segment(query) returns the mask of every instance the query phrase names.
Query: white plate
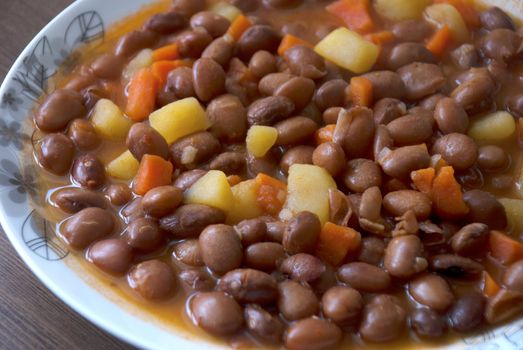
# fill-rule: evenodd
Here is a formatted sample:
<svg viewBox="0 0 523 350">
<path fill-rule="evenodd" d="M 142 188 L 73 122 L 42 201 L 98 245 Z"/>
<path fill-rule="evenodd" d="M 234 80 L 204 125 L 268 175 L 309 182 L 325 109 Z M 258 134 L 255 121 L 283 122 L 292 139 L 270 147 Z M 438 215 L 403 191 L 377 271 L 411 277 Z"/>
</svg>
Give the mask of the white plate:
<svg viewBox="0 0 523 350">
<path fill-rule="evenodd" d="M 47 82 L 75 48 L 84 43 L 103 39 L 107 28 L 113 23 L 137 11 L 143 5 L 151 2 L 147 0 L 77 0 L 52 21 L 34 38 L 14 64 L 0 89 L 0 220 L 11 242 L 21 257 L 38 278 L 57 296 L 90 321 L 118 337 L 140 348 L 155 349 L 201 349 L 218 348 L 219 346 L 154 324 L 109 299 L 82 278 L 65 262 L 69 253 L 66 246 L 52 239 L 54 226 L 50 224 L 33 209 L 39 203 L 35 190 L 37 182 L 30 157 L 31 144 L 30 140 L 31 130 L 24 130 L 23 126 L 38 98 L 43 94 L 48 93 Z M 465 349 L 490 350 L 501 349 L 514 350 L 523 348 L 523 319 L 510 325 L 475 336 L 462 339 L 447 349 Z"/>
</svg>

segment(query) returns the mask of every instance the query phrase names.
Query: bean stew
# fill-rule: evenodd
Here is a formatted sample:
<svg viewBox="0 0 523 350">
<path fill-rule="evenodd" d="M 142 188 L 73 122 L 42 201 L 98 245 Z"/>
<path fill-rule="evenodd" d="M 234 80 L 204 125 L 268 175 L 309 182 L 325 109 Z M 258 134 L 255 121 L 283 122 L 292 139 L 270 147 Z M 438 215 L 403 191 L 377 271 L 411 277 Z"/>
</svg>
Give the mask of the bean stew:
<svg viewBox="0 0 523 350">
<path fill-rule="evenodd" d="M 331 1 L 309 0 L 163 0 L 118 24 L 101 47 L 83 50 L 77 68 L 56 78 L 57 89 L 44 97 L 34 113 L 34 155 L 41 177 L 48 219 L 56 222 L 58 236 L 91 271 L 149 313 L 236 348 L 271 347 L 293 349 L 357 348 L 384 343 L 384 347 L 450 343 L 455 336 L 479 332 L 523 315 L 523 71 L 523 31 L 508 14 L 496 7 L 480 9 L 467 0 L 345 0 Z"/>
</svg>

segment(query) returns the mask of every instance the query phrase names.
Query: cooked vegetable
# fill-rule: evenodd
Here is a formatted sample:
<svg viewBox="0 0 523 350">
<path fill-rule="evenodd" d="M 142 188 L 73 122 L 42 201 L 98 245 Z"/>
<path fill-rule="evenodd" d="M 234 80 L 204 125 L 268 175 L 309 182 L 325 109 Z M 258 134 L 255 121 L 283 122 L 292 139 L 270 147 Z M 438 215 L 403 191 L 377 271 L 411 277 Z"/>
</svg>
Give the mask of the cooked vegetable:
<svg viewBox="0 0 523 350">
<path fill-rule="evenodd" d="M 285 52 L 289 49 L 293 47 L 298 45 L 302 45 L 310 47 L 313 45 L 306 41 L 291 34 L 286 34 L 283 38 L 278 49 L 278 55 L 280 56 L 284 56 Z"/>
<path fill-rule="evenodd" d="M 316 254 L 319 258 L 327 262 L 336 267 L 342 264 L 348 255 L 358 252 L 361 241 L 361 237 L 360 233 L 349 227 L 336 225 L 330 222 L 326 222 L 319 236 Z"/>
<path fill-rule="evenodd" d="M 366 107 L 370 106 L 372 102 L 373 96 L 372 82 L 368 79 L 364 77 L 360 76 L 361 77 L 355 77 L 351 78 L 350 83 L 350 92 L 352 101 L 355 105 L 360 106 Z"/>
<path fill-rule="evenodd" d="M 157 187 L 168 185 L 172 183 L 173 166 L 171 162 L 164 159 L 158 156 L 152 155 L 144 155 L 141 161 L 133 184 L 134 192 L 139 195 L 145 195 L 150 190 Z"/>
<path fill-rule="evenodd" d="M 125 139 L 129 130 L 133 123 L 133 122 L 124 116 L 119 107 L 110 100 L 106 99 L 101 99 L 96 104 L 91 116 L 91 122 L 98 134 L 105 138 L 113 140 L 121 140 Z"/>
<path fill-rule="evenodd" d="M 225 174 L 221 171 L 216 170 L 212 170 L 208 172 L 189 188 L 184 195 L 184 202 L 191 204 L 203 204 L 223 210 L 225 213 L 229 213 L 232 209 L 234 205 L 234 196 Z"/>
<path fill-rule="evenodd" d="M 159 132 L 166 140 L 170 144 L 183 137 L 193 133 L 206 130 L 211 125 L 206 115 L 205 111 L 197 100 L 191 97 L 173 102 L 154 112 L 150 115 L 149 119 L 151 126 Z"/>
<path fill-rule="evenodd" d="M 323 224 L 329 220 L 329 189 L 337 189 L 336 184 L 331 175 L 324 169 L 317 166 L 305 164 L 295 164 L 290 167 L 289 171 L 287 189 L 287 198 L 284 207 L 280 213 L 281 219 L 287 219 L 301 211 L 308 211 L 316 214 Z"/>
<path fill-rule="evenodd" d="M 434 210 L 440 217 L 448 219 L 454 219 L 462 217 L 468 213 L 469 209 L 464 200 L 460 185 L 454 177 L 454 167 L 446 166 L 442 167 L 434 179 L 432 189 L 432 194 Z"/>
<path fill-rule="evenodd" d="M 239 40 L 242 35 L 248 28 L 252 26 L 252 22 L 245 16 L 241 14 L 232 22 L 232 23 L 227 32 L 227 33 L 230 37 L 236 41 Z"/>
<path fill-rule="evenodd" d="M 344 28 L 339 28 L 330 33 L 315 46 L 315 51 L 324 58 L 333 62 L 341 67 L 349 70 L 355 73 L 360 74 L 369 71 L 375 63 L 378 57 L 380 47 L 368 41 L 357 33 Z"/>
<path fill-rule="evenodd" d="M 385 30 L 381 31 L 380 31 L 373 33 L 372 33 L 365 35 L 365 38 L 370 41 L 379 46 L 383 45 L 384 44 L 389 43 L 395 40 L 396 38 L 392 32 Z"/>
<path fill-rule="evenodd" d="M 415 186 L 419 191 L 432 196 L 432 187 L 436 174 L 435 168 L 425 168 L 427 169 L 422 169 L 411 172 L 411 178 Z"/>
<path fill-rule="evenodd" d="M 161 89 L 166 84 L 168 75 L 171 71 L 179 67 L 184 67 L 182 66 L 191 67 L 192 65 L 192 60 L 173 60 L 169 61 L 165 60 L 163 61 L 158 61 L 153 63 L 151 67 L 153 73 L 158 83 L 158 88 Z"/>
<path fill-rule="evenodd" d="M 246 143 L 247 149 L 249 153 L 256 157 L 263 157 L 270 149 L 275 143 L 278 137 L 278 133 L 277 129 L 273 127 L 265 126 L 254 125 L 248 130 L 246 139 Z"/>
<path fill-rule="evenodd" d="M 216 3 L 210 7 L 210 11 L 211 11 L 226 18 L 232 23 L 240 16 L 242 15 L 242 14 L 241 10 L 225 1 L 221 1 L 221 2 Z"/>
<path fill-rule="evenodd" d="M 267 175 L 261 173 L 256 176 L 256 196 L 259 207 L 266 213 L 275 216 L 280 212 L 285 202 L 287 189 L 287 185 L 280 181 Z"/>
<path fill-rule="evenodd" d="M 487 298 L 491 298 L 495 296 L 499 291 L 501 288 L 499 285 L 492 277 L 487 271 L 483 271 L 482 282 L 482 289 L 483 293 Z"/>
<path fill-rule="evenodd" d="M 231 224 L 235 224 L 243 220 L 255 218 L 263 215 L 263 209 L 259 206 L 257 193 L 258 185 L 255 179 L 251 179 L 239 183 L 231 188 L 234 198 L 234 205 L 228 216 L 227 222 Z"/>
<path fill-rule="evenodd" d="M 455 7 L 448 4 L 442 3 L 440 4 L 436 4 L 429 6 L 425 9 L 424 15 L 425 19 L 440 28 L 446 25 L 448 26 L 453 38 L 457 42 L 465 42 L 470 38 L 470 34 L 466 25 L 461 15 Z"/>
<path fill-rule="evenodd" d="M 158 87 L 158 83 L 151 69 L 145 68 L 137 72 L 132 78 L 129 85 L 126 112 L 127 116 L 134 121 L 139 122 L 145 120 L 154 110 L 156 102 L 156 94 Z"/>
<path fill-rule="evenodd" d="M 152 56 L 154 61 L 156 61 L 175 60 L 179 58 L 179 53 L 178 46 L 175 42 L 174 44 L 170 44 L 159 48 L 153 51 Z"/>
<path fill-rule="evenodd" d="M 431 0 L 374 0 L 374 7 L 377 13 L 381 16 L 390 20 L 397 21 L 420 18 L 423 11 L 431 2 Z"/>
<path fill-rule="evenodd" d="M 493 257 L 497 260 L 503 264 L 507 266 L 523 258 L 523 244 L 513 239 L 506 234 L 502 232 L 498 231 L 491 231 L 489 237 L 489 242 L 490 252 Z"/>
<path fill-rule="evenodd" d="M 137 159 L 127 150 L 119 156 L 110 162 L 106 167 L 106 171 L 108 175 L 114 178 L 125 180 L 130 180 L 134 178 L 137 172 L 139 167 L 139 163 Z"/>
<path fill-rule="evenodd" d="M 512 229 L 519 230 L 523 229 L 523 200 L 519 199 L 501 198 L 500 197 L 499 202 L 504 206 L 505 210 L 509 224 Z"/>
<path fill-rule="evenodd" d="M 445 24 L 435 32 L 433 36 L 429 40 L 426 45 L 427 49 L 432 52 L 435 56 L 441 57 L 445 54 L 452 42 L 452 35 L 448 26 Z"/>
<path fill-rule="evenodd" d="M 479 26 L 480 22 L 479 15 L 475 7 L 474 0 L 435 0 L 434 3 L 447 3 L 455 7 L 461 15 L 468 27 L 474 28 Z"/>
<path fill-rule="evenodd" d="M 505 111 L 499 111 L 477 118 L 473 119 L 467 134 L 477 141 L 482 141 L 499 142 L 504 141 L 510 138 L 514 135 L 516 128 L 516 124 L 512 115 Z"/>
<path fill-rule="evenodd" d="M 126 80 L 130 80 L 140 69 L 148 67 L 154 62 L 152 54 L 154 52 L 150 49 L 144 49 L 137 54 L 127 65 L 123 72 L 123 76 Z"/>
<path fill-rule="evenodd" d="M 334 131 L 336 127 L 336 124 L 330 124 L 321 128 L 316 131 L 315 136 L 316 145 L 323 144 L 321 143 L 331 142 L 333 138 Z"/>
<path fill-rule="evenodd" d="M 374 23 L 369 10 L 369 0 L 339 0 L 332 3 L 326 7 L 326 10 L 336 16 L 340 17 L 345 23 L 349 29 L 362 33 L 366 33 L 372 31 L 374 28 Z"/>
</svg>

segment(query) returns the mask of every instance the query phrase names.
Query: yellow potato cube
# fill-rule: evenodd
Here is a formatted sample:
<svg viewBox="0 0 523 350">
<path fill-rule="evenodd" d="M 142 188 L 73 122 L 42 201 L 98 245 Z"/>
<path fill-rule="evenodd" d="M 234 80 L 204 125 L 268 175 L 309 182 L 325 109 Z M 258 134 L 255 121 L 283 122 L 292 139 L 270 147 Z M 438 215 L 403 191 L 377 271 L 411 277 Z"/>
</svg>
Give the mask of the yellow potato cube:
<svg viewBox="0 0 523 350">
<path fill-rule="evenodd" d="M 185 99 L 179 100 L 169 104 L 154 112 L 149 117 L 150 125 L 160 133 L 166 140 L 168 144 L 172 144 L 179 139 L 190 134 L 208 129 L 211 124 L 206 115 L 205 111 L 196 98 L 191 97 Z"/>
<path fill-rule="evenodd" d="M 232 23 L 236 18 L 242 14 L 241 10 L 234 6 L 226 2 L 221 1 L 215 4 L 210 7 L 210 11 L 220 15 L 226 18 Z"/>
<path fill-rule="evenodd" d="M 308 211 L 317 215 L 323 224 L 328 221 L 330 213 L 329 204 L 329 189 L 336 189 L 337 187 L 335 182 L 331 175 L 324 169 L 317 166 L 305 164 L 295 164 L 290 167 L 289 171 L 286 203 L 280 214 L 280 219 L 287 220 L 299 212 L 304 211 Z"/>
<path fill-rule="evenodd" d="M 125 117 L 118 106 L 110 100 L 106 99 L 101 99 L 96 103 L 91 117 L 91 121 L 98 134 L 105 138 L 113 140 L 124 140 L 127 136 L 129 130 L 133 123 L 131 120 Z"/>
<path fill-rule="evenodd" d="M 514 230 L 520 231 L 523 227 L 523 200 L 519 199 L 500 198 L 499 201 L 504 206 L 508 221 L 509 225 L 508 230 Z"/>
<path fill-rule="evenodd" d="M 278 137 L 278 133 L 277 129 L 273 127 L 265 126 L 253 125 L 248 131 L 246 139 L 246 144 L 248 152 L 254 156 L 259 158 L 264 156 L 276 142 Z"/>
<path fill-rule="evenodd" d="M 228 223 L 233 225 L 238 223 L 243 220 L 255 218 L 263 215 L 263 211 L 258 204 L 257 199 L 257 186 L 256 182 L 253 178 L 252 180 L 243 181 L 232 187 L 232 191 L 234 198 L 234 203 L 233 208 L 229 213 L 227 220 Z"/>
<path fill-rule="evenodd" d="M 410 19 L 416 19 L 420 18 L 423 11 L 431 2 L 431 0 L 374 0 L 374 7 L 377 13 L 381 16 L 390 20 L 394 21 L 398 21 Z"/>
<path fill-rule="evenodd" d="M 153 58 L 153 51 L 150 49 L 145 49 L 141 51 L 128 63 L 123 72 L 123 76 L 125 80 L 130 80 L 140 69 L 145 68 L 151 66 L 154 61 Z"/>
<path fill-rule="evenodd" d="M 184 194 L 184 202 L 190 204 L 203 204 L 223 210 L 225 213 L 229 213 L 233 207 L 234 203 L 234 196 L 225 174 L 221 171 L 215 170 L 211 170 L 190 187 Z"/>
<path fill-rule="evenodd" d="M 314 50 L 320 55 L 326 59 L 333 62 L 339 66 L 358 74 L 367 72 L 372 68 L 378 58 L 379 52 L 378 46 L 367 40 L 357 33 L 345 28 L 339 28 L 329 34 L 317 44 Z"/>
<path fill-rule="evenodd" d="M 469 136 L 478 141 L 483 141 L 498 142 L 506 140 L 513 136 L 516 130 L 516 124 L 512 115 L 505 111 L 497 111 L 478 118 L 474 119 L 469 129 L 468 134 Z"/>
<path fill-rule="evenodd" d="M 430 6 L 425 9 L 424 16 L 427 21 L 432 23 L 439 27 L 448 26 L 452 34 L 453 38 L 456 42 L 464 42 L 468 40 L 470 36 L 467 26 L 458 10 L 453 5 L 442 3 L 440 4 L 435 4 Z"/>
<path fill-rule="evenodd" d="M 137 172 L 139 167 L 139 163 L 137 159 L 132 155 L 130 151 L 125 151 L 125 152 L 110 162 L 106 167 L 106 171 L 108 175 L 114 178 L 124 180 L 130 180 L 134 178 Z"/>
</svg>

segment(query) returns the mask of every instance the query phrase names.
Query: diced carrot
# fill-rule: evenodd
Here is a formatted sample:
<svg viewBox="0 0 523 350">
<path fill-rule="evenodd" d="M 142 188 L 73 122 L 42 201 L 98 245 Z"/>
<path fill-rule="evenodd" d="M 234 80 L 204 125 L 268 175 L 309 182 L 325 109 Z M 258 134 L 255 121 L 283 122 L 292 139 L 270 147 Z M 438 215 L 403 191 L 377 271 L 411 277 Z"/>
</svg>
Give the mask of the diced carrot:
<svg viewBox="0 0 523 350">
<path fill-rule="evenodd" d="M 494 297 L 499 291 L 500 290 L 500 286 L 499 285 L 492 277 L 487 271 L 483 271 L 482 282 L 482 290 L 485 297 L 490 298 Z"/>
<path fill-rule="evenodd" d="M 451 44 L 452 42 L 452 34 L 448 26 L 449 25 L 445 25 L 438 29 L 428 41 L 425 47 L 435 55 L 439 57 L 443 56 Z"/>
<path fill-rule="evenodd" d="M 257 187 L 257 201 L 261 208 L 267 213 L 274 216 L 280 212 L 286 200 L 287 188 L 286 184 L 274 178 L 260 172 L 255 179 Z"/>
<path fill-rule="evenodd" d="M 336 16 L 343 20 L 349 29 L 362 33 L 368 33 L 374 29 L 374 22 L 371 16 L 369 6 L 369 0 L 338 0 L 327 6 L 326 10 Z"/>
<path fill-rule="evenodd" d="M 167 77 L 170 72 L 175 69 L 182 66 L 191 67 L 193 62 L 190 60 L 177 60 L 169 61 L 163 60 L 165 61 L 157 61 L 152 64 L 151 68 L 153 73 L 157 80 L 158 84 L 158 88 L 162 88 L 167 81 Z"/>
<path fill-rule="evenodd" d="M 433 205 L 435 211 L 437 215 L 444 219 L 451 219 L 449 220 L 460 218 L 468 213 L 469 209 L 464 200 L 460 185 L 454 177 L 454 169 L 450 166 L 446 166 L 441 168 L 433 181 L 432 191 Z"/>
<path fill-rule="evenodd" d="M 426 168 L 411 172 L 411 178 L 416 188 L 421 192 L 432 196 L 432 187 L 433 183 L 436 173 L 434 168 Z"/>
<path fill-rule="evenodd" d="M 349 227 L 336 225 L 328 221 L 324 226 L 320 234 L 316 251 L 316 256 L 336 267 L 342 264 L 348 255 L 355 253 L 358 251 L 361 241 L 361 237 L 360 233 Z"/>
<path fill-rule="evenodd" d="M 231 175 L 227 177 L 227 180 L 229 184 L 231 187 L 236 185 L 242 181 L 242 178 L 240 176 L 236 175 Z"/>
<path fill-rule="evenodd" d="M 230 26 L 227 32 L 227 33 L 230 37 L 236 41 L 240 39 L 240 38 L 247 29 L 252 26 L 252 22 L 245 16 L 243 15 L 239 15 L 233 22 Z"/>
<path fill-rule="evenodd" d="M 392 32 L 390 31 L 384 30 L 365 35 L 365 38 L 370 41 L 380 46 L 391 42 L 395 40 L 396 38 Z"/>
<path fill-rule="evenodd" d="M 502 232 L 498 231 L 491 231 L 489 235 L 489 242 L 490 252 L 492 256 L 501 263 L 505 265 L 509 265 L 514 262 L 523 259 L 523 243 L 517 241 L 510 237 L 506 234 Z"/>
<path fill-rule="evenodd" d="M 175 60 L 179 58 L 179 53 L 178 46 L 175 42 L 174 44 L 170 44 L 166 46 L 158 48 L 159 49 L 154 50 L 152 55 L 154 61 Z"/>
<path fill-rule="evenodd" d="M 285 52 L 289 49 L 293 47 L 298 45 L 302 45 L 310 47 L 312 47 L 312 44 L 306 41 L 291 34 L 286 34 L 282 40 L 279 47 L 277 51 L 279 56 L 284 56 Z"/>
<path fill-rule="evenodd" d="M 332 141 L 334 132 L 336 125 L 337 124 L 329 124 L 321 128 L 316 131 L 315 136 L 316 145 L 319 145 L 323 143 L 330 142 Z"/>
<path fill-rule="evenodd" d="M 478 12 L 475 7 L 474 0 L 435 0 L 434 3 L 447 3 L 455 7 L 461 15 L 467 26 L 471 28 L 475 28 L 480 26 L 480 21 Z"/>
<path fill-rule="evenodd" d="M 131 79 L 128 90 L 126 113 L 131 120 L 138 122 L 145 120 L 154 111 L 156 100 L 156 95 L 158 84 L 156 78 L 151 69 L 145 68 L 138 71 Z"/>
<path fill-rule="evenodd" d="M 352 77 L 350 81 L 350 92 L 351 98 L 354 104 L 358 106 L 367 107 L 371 105 L 373 98 L 373 91 L 372 82 L 368 79 L 362 76 Z"/>
<path fill-rule="evenodd" d="M 166 160 L 161 157 L 154 155 L 144 155 L 140 163 L 138 171 L 133 184 L 134 192 L 139 195 L 144 195 L 151 189 L 162 186 L 171 184 L 173 171 L 173 166 L 171 162 Z"/>
</svg>

